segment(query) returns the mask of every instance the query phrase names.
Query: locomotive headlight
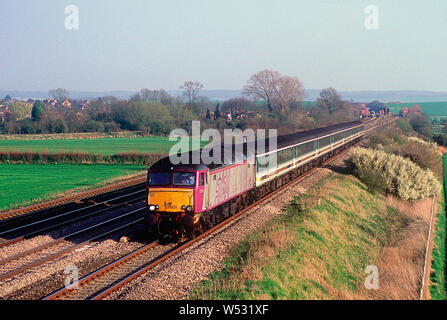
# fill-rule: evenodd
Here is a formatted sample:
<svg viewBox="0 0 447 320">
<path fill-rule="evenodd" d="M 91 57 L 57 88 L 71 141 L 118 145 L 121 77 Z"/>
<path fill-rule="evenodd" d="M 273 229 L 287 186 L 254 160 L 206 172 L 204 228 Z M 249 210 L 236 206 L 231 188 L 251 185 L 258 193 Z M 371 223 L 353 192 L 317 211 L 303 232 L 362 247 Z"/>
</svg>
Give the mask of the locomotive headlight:
<svg viewBox="0 0 447 320">
<path fill-rule="evenodd" d="M 192 206 L 188 205 L 186 208 L 186 211 L 189 213 L 191 213 L 193 210 Z"/>
<path fill-rule="evenodd" d="M 186 206 L 184 205 L 180 208 L 183 210 L 187 209 L 186 208 Z"/>
<path fill-rule="evenodd" d="M 155 211 L 156 210 L 156 206 L 154 205 L 150 205 L 149 208 L 150 211 Z"/>
</svg>

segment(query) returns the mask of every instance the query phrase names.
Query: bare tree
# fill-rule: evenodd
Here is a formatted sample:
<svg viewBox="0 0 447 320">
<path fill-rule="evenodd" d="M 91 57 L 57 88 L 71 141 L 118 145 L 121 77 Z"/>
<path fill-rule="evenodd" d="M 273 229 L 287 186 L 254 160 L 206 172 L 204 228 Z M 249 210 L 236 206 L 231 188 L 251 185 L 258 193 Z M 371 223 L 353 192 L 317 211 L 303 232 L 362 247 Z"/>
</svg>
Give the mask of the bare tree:
<svg viewBox="0 0 447 320">
<path fill-rule="evenodd" d="M 138 93 L 136 93 L 130 97 L 130 100 L 133 101 L 141 101 L 142 99 L 142 98 L 141 94 L 137 92 Z"/>
<path fill-rule="evenodd" d="M 343 108 L 345 102 L 343 101 L 338 93 L 335 88 L 329 87 L 331 88 L 326 88 L 320 91 L 320 98 L 317 99 L 317 104 L 321 110 L 322 109 L 326 110 L 330 113 L 332 113 L 339 109 Z"/>
<path fill-rule="evenodd" d="M 247 109 L 251 109 L 253 105 L 252 101 L 251 101 L 245 97 L 237 97 L 226 100 L 223 104 L 222 109 L 226 112 L 236 113 L 235 112 L 236 108 L 240 111 L 246 111 Z"/>
<path fill-rule="evenodd" d="M 278 83 L 276 87 L 275 98 L 277 101 L 276 105 L 279 107 L 279 113 L 284 113 L 288 110 L 290 105 L 299 101 L 301 101 L 304 93 L 304 89 L 302 84 L 297 77 L 285 76 L 281 76 L 278 81 Z"/>
<path fill-rule="evenodd" d="M 141 89 L 140 94 L 143 100 L 147 101 L 148 102 L 159 102 L 166 105 L 173 103 L 174 99 L 167 91 L 163 89 L 157 90 L 152 90 L 148 89 L 144 88 L 146 89 Z"/>
<path fill-rule="evenodd" d="M 109 105 L 113 103 L 117 102 L 117 98 L 115 96 L 109 95 L 107 96 L 105 96 L 99 99 L 102 100 L 105 104 L 109 104 Z"/>
<path fill-rule="evenodd" d="M 184 90 L 183 94 L 187 99 L 188 103 L 188 107 L 192 107 L 198 96 L 199 91 L 204 87 L 200 82 L 196 81 L 188 81 L 183 83 L 185 84 L 179 88 Z"/>
<path fill-rule="evenodd" d="M 276 93 L 279 80 L 281 76 L 279 72 L 266 69 L 259 72 L 251 76 L 246 85 L 244 86 L 243 91 L 244 94 L 251 97 L 255 99 L 261 99 L 266 101 L 270 112 L 273 111 L 273 102 Z"/>
<path fill-rule="evenodd" d="M 49 91 L 49 95 L 55 99 L 59 101 L 62 101 L 66 99 L 69 99 L 69 94 L 68 90 L 61 88 L 57 88 L 59 89 L 53 89 Z"/>
<path fill-rule="evenodd" d="M 140 90 L 140 95 L 143 100 L 148 101 L 149 101 L 151 96 L 153 95 L 152 90 L 144 88 Z"/>
<path fill-rule="evenodd" d="M 304 89 L 302 84 L 297 77 L 282 75 L 277 71 L 273 71 L 267 69 L 254 74 L 247 82 L 243 90 L 244 94 L 252 97 L 255 99 L 261 99 L 266 101 L 270 112 L 274 111 L 276 109 L 278 113 L 283 113 L 287 111 L 291 103 L 293 103 L 301 100 L 304 93 Z"/>
</svg>

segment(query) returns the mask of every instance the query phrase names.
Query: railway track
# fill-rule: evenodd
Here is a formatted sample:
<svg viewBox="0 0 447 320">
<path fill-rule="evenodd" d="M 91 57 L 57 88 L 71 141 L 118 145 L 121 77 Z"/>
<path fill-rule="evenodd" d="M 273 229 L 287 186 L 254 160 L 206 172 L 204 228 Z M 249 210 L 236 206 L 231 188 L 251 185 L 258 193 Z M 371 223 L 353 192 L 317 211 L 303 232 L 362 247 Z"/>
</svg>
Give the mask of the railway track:
<svg viewBox="0 0 447 320">
<path fill-rule="evenodd" d="M 159 240 L 144 246 L 125 256 L 116 260 L 84 277 L 77 282 L 77 287 L 64 287 L 43 298 L 44 300 L 67 299 L 73 299 L 78 300 L 82 299 L 97 300 L 103 299 L 138 277 L 160 264 L 164 261 L 180 253 L 189 247 L 241 217 L 252 209 L 291 185 L 301 181 L 320 167 L 315 167 L 250 205 L 234 215 L 193 239 L 175 246 L 166 249 L 160 253 L 154 254 L 155 249 L 159 247 Z M 365 137 L 369 135 L 371 131 L 379 126 L 389 124 L 389 122 L 376 124 L 376 122 L 369 122 L 365 131 Z M 352 148 L 347 148 L 321 164 L 326 165 L 348 152 Z M 359 145 L 362 140 L 355 145 Z"/>
<path fill-rule="evenodd" d="M 6 219 L 0 219 L 0 238 L 9 239 L 14 236 L 18 236 L 18 233 L 26 234 L 25 233 L 37 228 L 39 224 L 42 226 L 45 220 L 45 224 L 52 223 L 61 222 L 71 216 L 80 216 L 84 214 L 102 209 L 110 208 L 134 201 L 137 195 L 136 192 L 141 192 L 141 198 L 145 189 L 145 183 L 140 183 L 123 188 L 118 189 L 92 197 L 83 199 L 79 201 L 63 205 L 58 205 L 54 207 L 36 211 L 30 212 L 26 214 L 10 217 Z"/>
<path fill-rule="evenodd" d="M 4 247 L 23 240 L 55 229 L 67 225 L 104 213 L 111 210 L 117 209 L 142 200 L 145 198 L 145 189 L 133 192 L 98 203 L 66 212 L 62 212 L 43 219 L 32 219 L 36 221 L 26 222 L 16 221 L 15 226 L 5 226 L 0 225 L 0 238 L 6 239 L 0 242 L 0 248 Z M 117 203 L 113 202 L 120 201 Z"/>
<path fill-rule="evenodd" d="M 41 245 L 0 260 L 0 281 L 6 280 L 33 268 L 55 260 L 76 250 L 86 246 L 93 242 L 131 226 L 142 222 L 144 218 L 141 216 L 146 208 L 143 207 L 117 216 L 111 219 L 106 220 L 54 240 L 45 243 Z"/>
<path fill-rule="evenodd" d="M 7 280 L 28 270 L 64 256 L 93 242 L 143 221 L 141 216 L 144 211 L 144 205 L 127 213 L 117 215 L 112 211 L 137 203 L 145 198 L 145 183 L 139 183 L 90 198 L 80 203 L 76 203 L 69 206 L 60 206 L 9 218 L 0 222 L 0 248 L 5 248 L 35 236 L 47 234 L 53 230 L 77 223 L 82 225 L 88 223 L 90 218 L 101 219 L 103 214 L 111 215 L 104 221 L 90 225 L 79 230 L 60 236 L 53 240 L 12 255 L 0 260 L 0 281 Z M 72 210 L 66 211 L 67 207 Z"/>
</svg>

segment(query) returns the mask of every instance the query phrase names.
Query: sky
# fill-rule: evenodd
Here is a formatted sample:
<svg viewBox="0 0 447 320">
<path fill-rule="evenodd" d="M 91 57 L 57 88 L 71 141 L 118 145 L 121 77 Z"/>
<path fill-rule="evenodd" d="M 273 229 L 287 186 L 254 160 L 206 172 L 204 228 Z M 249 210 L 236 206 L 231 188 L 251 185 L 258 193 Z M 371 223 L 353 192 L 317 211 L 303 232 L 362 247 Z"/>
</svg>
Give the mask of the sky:
<svg viewBox="0 0 447 320">
<path fill-rule="evenodd" d="M 187 80 L 201 81 L 206 89 L 241 89 L 252 74 L 264 69 L 270 69 L 299 78 L 307 89 L 335 88 L 339 90 L 420 90 L 447 91 L 447 1 L 443 0 L 184 0 L 38 0 L 0 0 L 0 89 L 9 90 L 44 91 L 60 87 L 75 91 L 138 90 L 142 88 L 176 90 Z M 75 5 L 79 11 L 79 29 L 66 29 L 65 22 L 70 13 L 64 13 L 67 5 Z M 370 4 L 378 8 L 378 16 L 372 17 L 371 11 L 364 12 Z M 365 27 L 365 19 L 369 23 L 379 21 L 377 30 Z"/>
</svg>

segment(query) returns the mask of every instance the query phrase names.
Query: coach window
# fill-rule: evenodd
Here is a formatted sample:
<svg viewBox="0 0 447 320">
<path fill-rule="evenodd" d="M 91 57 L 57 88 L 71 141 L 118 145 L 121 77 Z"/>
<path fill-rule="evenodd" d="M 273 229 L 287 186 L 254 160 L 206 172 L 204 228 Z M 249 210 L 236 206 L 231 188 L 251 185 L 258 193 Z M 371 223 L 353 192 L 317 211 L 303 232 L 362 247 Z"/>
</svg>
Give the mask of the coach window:
<svg viewBox="0 0 447 320">
<path fill-rule="evenodd" d="M 204 175 L 205 175 L 204 173 L 200 173 L 199 178 L 199 186 L 203 186 L 205 181 Z"/>
</svg>

